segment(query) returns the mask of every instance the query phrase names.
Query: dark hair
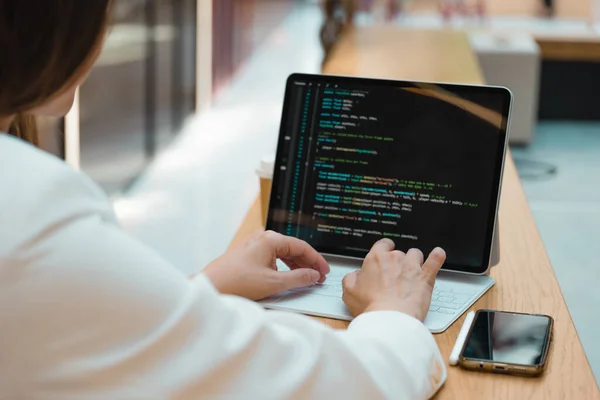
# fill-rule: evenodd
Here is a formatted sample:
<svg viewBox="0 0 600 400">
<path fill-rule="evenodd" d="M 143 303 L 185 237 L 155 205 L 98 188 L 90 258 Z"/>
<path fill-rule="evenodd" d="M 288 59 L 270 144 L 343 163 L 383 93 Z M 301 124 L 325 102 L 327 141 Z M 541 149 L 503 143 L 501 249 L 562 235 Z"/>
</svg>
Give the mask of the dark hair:
<svg viewBox="0 0 600 400">
<path fill-rule="evenodd" d="M 111 0 L 0 0 L 0 53 L 2 57 L 0 64 L 0 116 L 18 115 L 13 122 L 9 133 L 22 138 L 37 145 L 37 132 L 34 119 L 27 112 L 51 99 L 79 78 L 79 72 L 85 70 L 93 60 L 106 30 Z"/>
</svg>

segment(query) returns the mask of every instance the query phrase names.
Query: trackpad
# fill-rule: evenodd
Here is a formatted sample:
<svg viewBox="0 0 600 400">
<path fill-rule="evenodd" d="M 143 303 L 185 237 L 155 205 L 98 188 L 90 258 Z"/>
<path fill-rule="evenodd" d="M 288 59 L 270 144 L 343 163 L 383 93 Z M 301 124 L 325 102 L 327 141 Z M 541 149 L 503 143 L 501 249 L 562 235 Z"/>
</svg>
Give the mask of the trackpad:
<svg viewBox="0 0 600 400">
<path fill-rule="evenodd" d="M 282 294 L 275 299 L 268 299 L 260 302 L 267 308 L 289 310 L 317 316 L 346 320 L 351 320 L 353 317 L 340 297 L 323 296 L 289 291 Z"/>
</svg>

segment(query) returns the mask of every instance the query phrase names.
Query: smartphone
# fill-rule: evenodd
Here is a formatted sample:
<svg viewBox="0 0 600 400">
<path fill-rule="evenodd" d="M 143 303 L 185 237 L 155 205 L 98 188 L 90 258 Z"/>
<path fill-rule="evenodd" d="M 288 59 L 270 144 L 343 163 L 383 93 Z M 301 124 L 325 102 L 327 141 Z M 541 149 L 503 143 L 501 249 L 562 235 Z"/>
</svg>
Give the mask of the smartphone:
<svg viewBox="0 0 600 400">
<path fill-rule="evenodd" d="M 463 368 L 488 372 L 534 376 L 541 374 L 545 368 L 552 339 L 553 323 L 553 318 L 547 315 L 517 313 L 489 310 L 479 310 L 475 314 L 466 335 L 458 359 L 458 364 Z"/>
</svg>

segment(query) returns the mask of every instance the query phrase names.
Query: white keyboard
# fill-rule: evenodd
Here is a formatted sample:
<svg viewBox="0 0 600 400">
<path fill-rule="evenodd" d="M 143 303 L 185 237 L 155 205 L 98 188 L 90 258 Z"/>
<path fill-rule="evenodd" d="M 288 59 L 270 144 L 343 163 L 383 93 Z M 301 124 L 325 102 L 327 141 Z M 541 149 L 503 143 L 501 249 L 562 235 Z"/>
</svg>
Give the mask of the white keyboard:
<svg viewBox="0 0 600 400">
<path fill-rule="evenodd" d="M 486 275 L 471 275 L 441 271 L 436 279 L 430 307 L 424 323 L 431 332 L 438 333 L 445 330 L 480 297 L 494 284 L 494 279 Z M 344 275 L 356 269 L 330 264 L 331 271 L 327 276 L 327 280 L 321 284 L 315 284 L 308 287 L 296 289 L 275 295 L 260 301 L 263 306 L 271 309 L 293 311 L 316 316 L 346 320 L 350 321 L 354 318 L 343 302 L 342 297 L 342 279 Z M 283 264 L 278 262 L 278 268 L 283 271 L 288 268 Z"/>
<path fill-rule="evenodd" d="M 436 282 L 433 292 L 429 313 L 452 314 L 456 314 L 480 291 L 461 288 L 455 288 Z M 321 284 L 315 284 L 306 288 L 293 289 L 294 292 L 303 293 L 308 293 L 316 295 L 328 296 L 341 298 L 343 293 L 342 284 L 343 273 L 337 271 L 333 271 L 327 275 L 327 280 Z"/>
</svg>

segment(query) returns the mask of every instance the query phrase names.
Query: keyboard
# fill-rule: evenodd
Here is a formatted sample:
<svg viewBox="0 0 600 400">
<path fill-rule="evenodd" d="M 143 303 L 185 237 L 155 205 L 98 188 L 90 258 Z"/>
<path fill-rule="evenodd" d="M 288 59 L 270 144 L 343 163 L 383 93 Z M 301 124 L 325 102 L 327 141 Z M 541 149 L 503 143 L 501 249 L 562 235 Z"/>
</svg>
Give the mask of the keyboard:
<svg viewBox="0 0 600 400">
<path fill-rule="evenodd" d="M 349 272 L 357 269 L 357 265 L 345 266 L 330 262 L 331 271 L 327 276 L 327 280 L 323 283 L 297 289 L 274 295 L 259 302 L 265 307 L 276 310 L 300 312 L 306 314 L 328 318 L 333 318 L 350 321 L 354 318 L 343 302 L 342 278 Z M 425 326 L 433 333 L 440 333 L 447 329 L 463 313 L 494 284 L 494 279 L 486 275 L 471 275 L 441 271 L 437 276 L 428 313 L 424 322 Z M 278 260 L 278 269 L 284 271 L 290 269 Z"/>
<path fill-rule="evenodd" d="M 470 290 L 466 288 L 457 288 L 452 285 L 447 285 L 436 282 L 433 292 L 430 306 L 429 313 L 448 314 L 453 315 L 462 311 L 465 307 L 475 296 L 479 294 L 480 290 Z M 344 273 L 339 271 L 333 271 L 327 275 L 327 280 L 323 283 L 318 283 L 304 288 L 292 289 L 293 292 L 341 298 L 343 293 L 342 284 Z"/>
</svg>

